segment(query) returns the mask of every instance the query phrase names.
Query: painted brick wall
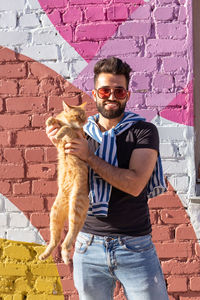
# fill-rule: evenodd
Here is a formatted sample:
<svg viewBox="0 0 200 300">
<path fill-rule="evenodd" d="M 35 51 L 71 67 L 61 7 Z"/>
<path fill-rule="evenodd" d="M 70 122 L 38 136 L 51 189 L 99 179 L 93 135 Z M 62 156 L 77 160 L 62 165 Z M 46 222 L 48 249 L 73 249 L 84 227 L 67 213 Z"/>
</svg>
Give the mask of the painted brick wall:
<svg viewBox="0 0 200 300">
<path fill-rule="evenodd" d="M 78 296 L 73 284 L 71 270 L 63 264 L 60 255 L 60 245 L 52 257 L 45 262 L 38 261 L 38 254 L 42 252 L 43 246 L 49 239 L 49 211 L 57 193 L 56 172 L 56 150 L 50 143 L 45 133 L 45 120 L 62 109 L 62 99 L 74 105 L 87 101 L 87 115 L 97 112 L 91 97 L 91 91 L 93 87 L 93 66 L 99 58 L 115 55 L 128 62 L 133 69 L 130 85 L 132 95 L 126 108 L 140 114 L 157 126 L 159 130 L 164 171 L 168 181 L 168 193 L 149 201 L 153 231 L 153 237 L 166 279 L 170 300 L 200 300 L 199 258 L 200 254 L 199 243 L 200 234 L 199 223 L 200 214 L 198 205 L 190 204 L 189 199 L 195 192 L 193 110 L 193 97 L 192 82 L 193 78 L 192 51 L 192 2 L 188 0 L 108 0 L 17 0 L 0 1 L 0 189 L 0 300 L 64 299 L 69 300 L 77 300 Z M 122 289 L 118 285 L 115 293 L 115 300 L 125 300 Z"/>
</svg>

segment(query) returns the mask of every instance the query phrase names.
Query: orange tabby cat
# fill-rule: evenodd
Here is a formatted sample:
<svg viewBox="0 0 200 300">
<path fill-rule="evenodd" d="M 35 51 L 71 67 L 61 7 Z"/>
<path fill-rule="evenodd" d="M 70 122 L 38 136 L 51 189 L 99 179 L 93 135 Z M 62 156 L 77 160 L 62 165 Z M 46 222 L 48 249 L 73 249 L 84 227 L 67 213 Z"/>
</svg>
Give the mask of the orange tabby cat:
<svg viewBox="0 0 200 300">
<path fill-rule="evenodd" d="M 50 242 L 44 252 L 40 255 L 39 259 L 44 260 L 49 256 L 60 240 L 62 230 L 63 230 L 65 220 L 68 219 L 68 232 L 62 244 L 62 249 L 61 253 L 63 261 L 68 265 L 69 259 L 69 253 L 78 233 L 82 227 L 84 223 L 88 209 L 89 204 L 88 191 L 88 171 L 87 164 L 74 155 L 66 154 L 64 146 L 66 142 L 70 142 L 73 138 L 78 138 L 78 132 L 84 133 L 82 128 L 86 120 L 85 110 L 84 109 L 85 103 L 79 106 L 69 106 L 63 102 L 64 111 L 55 117 L 51 117 L 47 119 L 46 124 L 48 126 L 55 124 L 59 124 L 61 127 L 55 136 L 58 140 L 57 146 L 58 154 L 58 193 L 54 203 L 51 209 L 50 218 Z"/>
</svg>

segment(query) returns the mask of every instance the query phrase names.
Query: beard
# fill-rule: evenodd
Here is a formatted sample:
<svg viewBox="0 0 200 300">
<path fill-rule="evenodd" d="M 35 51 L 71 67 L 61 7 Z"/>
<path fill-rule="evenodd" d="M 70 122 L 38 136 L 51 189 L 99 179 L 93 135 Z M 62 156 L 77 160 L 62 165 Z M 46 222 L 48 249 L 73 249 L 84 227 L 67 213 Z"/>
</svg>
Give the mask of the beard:
<svg viewBox="0 0 200 300">
<path fill-rule="evenodd" d="M 118 105 L 118 109 L 108 109 L 110 110 L 105 109 L 105 107 L 106 103 L 104 103 L 101 101 L 96 100 L 96 106 L 98 111 L 104 118 L 111 119 L 117 118 L 121 116 L 124 113 L 126 105 L 126 102 L 122 102 L 110 101 L 112 103 L 117 103 Z"/>
</svg>

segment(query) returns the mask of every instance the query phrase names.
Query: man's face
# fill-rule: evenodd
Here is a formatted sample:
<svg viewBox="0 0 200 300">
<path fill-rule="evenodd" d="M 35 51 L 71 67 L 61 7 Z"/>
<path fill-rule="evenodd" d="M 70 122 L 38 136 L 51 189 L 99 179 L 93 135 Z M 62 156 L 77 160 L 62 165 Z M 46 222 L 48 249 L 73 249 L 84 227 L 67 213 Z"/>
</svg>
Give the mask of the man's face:
<svg viewBox="0 0 200 300">
<path fill-rule="evenodd" d="M 127 92 L 127 93 L 123 99 L 118 99 L 114 94 L 114 89 L 117 88 L 124 88 L 126 91 L 127 87 L 126 79 L 124 75 L 115 75 L 108 73 L 100 73 L 96 81 L 95 89 L 92 92 L 94 100 L 95 100 L 98 112 L 104 117 L 108 119 L 112 119 L 117 118 L 122 115 L 125 109 L 126 104 L 130 97 L 130 92 Z M 97 90 L 102 87 L 107 88 L 111 88 L 112 93 L 110 94 L 109 98 L 105 99 L 101 99 L 98 95 Z"/>
</svg>

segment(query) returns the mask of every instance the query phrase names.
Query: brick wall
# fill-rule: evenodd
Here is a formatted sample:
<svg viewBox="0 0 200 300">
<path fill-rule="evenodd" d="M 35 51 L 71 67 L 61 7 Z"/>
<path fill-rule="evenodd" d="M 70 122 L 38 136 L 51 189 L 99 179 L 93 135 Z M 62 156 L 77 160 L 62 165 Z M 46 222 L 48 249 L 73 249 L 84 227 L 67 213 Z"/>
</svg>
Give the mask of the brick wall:
<svg viewBox="0 0 200 300">
<path fill-rule="evenodd" d="M 153 238 L 161 261 L 167 284 L 170 300 L 200 300 L 199 275 L 199 260 L 200 252 L 198 240 L 200 236 L 198 207 L 190 204 L 189 199 L 194 193 L 195 176 L 194 167 L 193 99 L 192 82 L 193 77 L 192 56 L 192 9 L 190 0 L 153 0 L 149 1 L 135 0 L 103 0 L 46 0 L 9 0 L 0 2 L 0 82 L 0 239 L 0 300 L 40 299 L 57 299 L 74 300 L 78 299 L 73 283 L 71 270 L 63 264 L 60 255 L 60 246 L 55 251 L 52 258 L 45 262 L 37 261 L 38 254 L 42 252 L 43 246 L 49 239 L 49 211 L 57 193 L 56 172 L 56 150 L 50 143 L 45 133 L 45 119 L 63 109 L 61 104 L 63 99 L 74 105 L 87 101 L 87 110 L 88 116 L 96 112 L 91 96 L 93 85 L 93 67 L 97 59 L 112 55 L 116 55 L 129 63 L 133 69 L 130 85 L 132 95 L 126 108 L 140 114 L 157 126 L 159 130 L 164 171 L 168 181 L 168 193 L 149 201 L 153 231 Z M 115 292 L 115 300 L 124 300 L 123 291 L 118 287 Z"/>
</svg>

